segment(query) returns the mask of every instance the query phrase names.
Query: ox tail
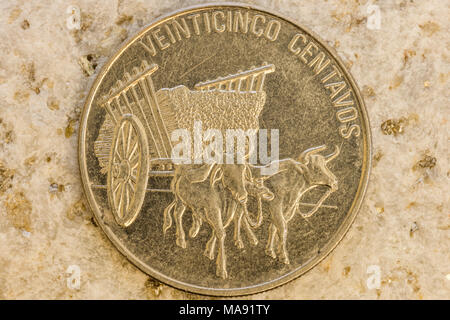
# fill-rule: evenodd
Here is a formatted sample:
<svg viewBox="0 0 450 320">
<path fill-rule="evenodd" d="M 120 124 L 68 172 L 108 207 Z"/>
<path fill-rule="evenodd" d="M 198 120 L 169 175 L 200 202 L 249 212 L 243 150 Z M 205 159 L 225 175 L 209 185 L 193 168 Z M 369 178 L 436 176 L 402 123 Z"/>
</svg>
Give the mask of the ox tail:
<svg viewBox="0 0 450 320">
<path fill-rule="evenodd" d="M 177 202 L 175 198 L 174 201 L 167 206 L 164 210 L 164 219 L 163 228 L 163 232 L 165 235 L 167 231 L 172 225 L 172 215 Z"/>
</svg>

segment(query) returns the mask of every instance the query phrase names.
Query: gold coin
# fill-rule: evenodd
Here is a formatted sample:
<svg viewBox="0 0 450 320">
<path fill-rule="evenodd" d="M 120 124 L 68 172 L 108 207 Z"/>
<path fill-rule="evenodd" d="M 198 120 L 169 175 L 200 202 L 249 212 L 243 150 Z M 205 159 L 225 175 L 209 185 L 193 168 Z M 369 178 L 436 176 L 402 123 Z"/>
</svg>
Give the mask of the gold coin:
<svg viewBox="0 0 450 320">
<path fill-rule="evenodd" d="M 363 101 L 354 80 L 331 49 L 313 33 L 286 18 L 248 5 L 212 4 L 189 8 L 163 17 L 146 27 L 115 53 L 103 67 L 92 87 L 84 107 L 79 138 L 79 160 L 83 185 L 88 201 L 98 223 L 111 241 L 132 263 L 151 276 L 171 286 L 201 294 L 225 296 L 252 294 L 284 284 L 311 269 L 333 249 L 348 230 L 361 204 L 368 180 L 371 155 L 370 127 Z"/>
</svg>

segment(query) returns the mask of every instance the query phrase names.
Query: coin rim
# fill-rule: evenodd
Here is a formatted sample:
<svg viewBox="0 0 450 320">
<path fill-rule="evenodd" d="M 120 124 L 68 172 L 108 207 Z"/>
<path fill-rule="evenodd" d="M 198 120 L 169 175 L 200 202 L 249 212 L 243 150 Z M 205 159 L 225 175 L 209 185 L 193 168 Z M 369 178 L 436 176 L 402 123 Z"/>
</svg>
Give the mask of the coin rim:
<svg viewBox="0 0 450 320">
<path fill-rule="evenodd" d="M 307 28 L 300 25 L 293 19 L 277 12 L 257 5 L 235 2 L 219 2 L 215 3 L 207 3 L 185 7 L 160 16 L 145 26 L 131 38 L 124 43 L 105 63 L 92 84 L 87 97 L 80 120 L 80 124 L 78 136 L 78 152 L 79 168 L 84 192 L 90 208 L 93 212 L 96 221 L 108 238 L 122 254 L 143 272 L 172 287 L 197 294 L 228 297 L 255 294 L 279 287 L 303 275 L 314 267 L 332 252 L 345 236 L 356 217 L 361 207 L 367 188 L 370 176 L 372 156 L 372 144 L 371 129 L 367 112 L 364 101 L 357 84 L 333 48 L 329 47 L 322 38 Z M 122 53 L 140 37 L 152 28 L 172 18 L 202 9 L 215 8 L 232 7 L 259 11 L 276 17 L 302 30 L 319 43 L 335 60 L 349 81 L 360 105 L 361 117 L 361 123 L 364 128 L 363 145 L 364 152 L 363 157 L 362 173 L 357 191 L 351 207 L 346 214 L 344 221 L 319 254 L 302 266 L 280 277 L 254 285 L 240 288 L 208 288 L 187 283 L 173 279 L 153 269 L 137 257 L 124 246 L 113 232 L 101 220 L 101 214 L 90 187 L 85 152 L 85 141 L 87 129 L 87 121 L 94 97 L 99 85 L 113 64 Z"/>
</svg>

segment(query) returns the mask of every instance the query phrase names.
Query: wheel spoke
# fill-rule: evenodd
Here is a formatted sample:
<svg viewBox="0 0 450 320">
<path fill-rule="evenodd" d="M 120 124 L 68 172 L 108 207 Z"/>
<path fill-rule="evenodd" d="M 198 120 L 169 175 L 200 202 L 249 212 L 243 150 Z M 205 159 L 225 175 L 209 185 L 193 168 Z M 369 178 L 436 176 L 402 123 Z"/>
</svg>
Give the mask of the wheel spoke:
<svg viewBox="0 0 450 320">
<path fill-rule="evenodd" d="M 131 179 L 127 181 L 128 184 L 132 192 L 134 193 L 135 191 L 133 183 L 131 180 Z"/>
<path fill-rule="evenodd" d="M 139 145 L 137 139 L 134 139 L 133 142 L 133 146 L 131 151 L 128 156 L 128 159 L 131 159 L 134 155 L 136 151 L 137 150 Z"/>
<path fill-rule="evenodd" d="M 124 185 L 126 196 L 126 211 L 128 211 L 130 202 L 130 197 L 129 192 L 128 185 L 129 184 L 125 183 L 125 187 Z"/>
<path fill-rule="evenodd" d="M 135 177 L 132 173 L 130 176 L 130 179 L 135 185 L 137 180 L 136 175 Z"/>
<path fill-rule="evenodd" d="M 128 123 L 126 121 L 121 128 L 121 134 L 122 142 L 121 140 L 123 154 L 124 158 L 126 155 L 126 149 L 125 140 L 126 142 L 125 133 L 126 127 Z"/>
<path fill-rule="evenodd" d="M 133 128 L 131 124 L 129 124 L 128 127 L 128 133 L 126 149 L 126 152 L 127 156 L 130 150 L 131 145 L 131 141 L 133 130 Z"/>
<path fill-rule="evenodd" d="M 122 182 L 121 185 L 119 198 L 119 202 L 117 208 L 118 214 L 121 219 L 124 215 L 122 211 L 123 203 L 124 188 L 124 184 Z"/>
<path fill-rule="evenodd" d="M 115 154 L 119 159 L 120 160 L 118 162 L 122 161 L 122 157 L 119 151 L 118 152 L 118 148 L 115 148 Z"/>
<path fill-rule="evenodd" d="M 131 165 L 131 170 L 133 170 L 137 168 L 139 164 L 139 156 L 137 155 L 133 157 L 134 158 L 129 159 L 130 167 Z"/>
<path fill-rule="evenodd" d="M 116 186 L 115 186 L 113 190 L 113 194 L 115 194 L 117 191 L 120 185 L 120 181 L 118 181 Z M 114 180 L 112 184 L 114 185 Z"/>
<path fill-rule="evenodd" d="M 117 210 L 120 202 L 120 191 L 121 185 L 119 181 L 118 185 L 118 188 L 116 193 L 114 195 L 115 200 L 114 198 L 115 202 L 116 200 L 115 205 Z"/>
</svg>

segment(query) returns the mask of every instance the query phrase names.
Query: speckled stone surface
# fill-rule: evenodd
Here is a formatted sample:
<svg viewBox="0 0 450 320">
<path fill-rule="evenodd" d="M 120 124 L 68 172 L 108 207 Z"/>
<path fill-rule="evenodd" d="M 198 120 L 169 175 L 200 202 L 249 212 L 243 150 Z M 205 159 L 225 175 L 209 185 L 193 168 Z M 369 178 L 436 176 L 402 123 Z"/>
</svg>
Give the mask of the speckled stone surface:
<svg viewBox="0 0 450 320">
<path fill-rule="evenodd" d="M 247 2 L 280 12 L 315 32 L 328 42 L 345 62 L 362 90 L 372 126 L 374 160 L 369 188 L 362 208 L 346 237 L 326 259 L 302 277 L 282 287 L 246 298 L 299 299 L 360 299 L 450 299 L 449 131 L 449 82 L 450 70 L 448 1 L 423 1 L 307 0 L 261 0 Z M 106 1 L 0 1 L 0 299 L 105 299 L 205 298 L 179 291 L 154 281 L 136 268 L 116 250 L 95 224 L 84 200 L 78 168 L 77 149 L 78 120 L 88 90 L 101 66 L 120 44 L 158 16 L 201 1 Z M 81 13 L 80 30 L 69 30 L 67 8 L 72 5 L 78 7 Z M 81 280 L 79 290 L 67 285 L 69 266 L 79 266 Z M 378 289 L 367 285 L 374 276 L 369 266 L 379 266 L 380 284 Z M 380 29 L 370 29 L 375 14 L 368 4 L 377 5 L 380 13 Z"/>
</svg>

